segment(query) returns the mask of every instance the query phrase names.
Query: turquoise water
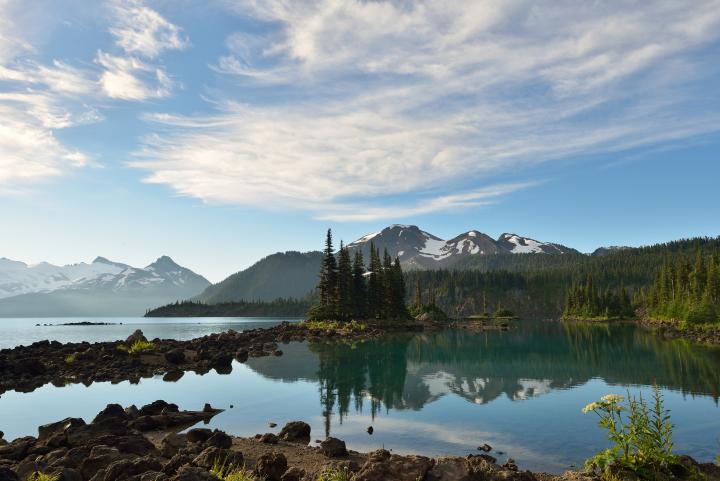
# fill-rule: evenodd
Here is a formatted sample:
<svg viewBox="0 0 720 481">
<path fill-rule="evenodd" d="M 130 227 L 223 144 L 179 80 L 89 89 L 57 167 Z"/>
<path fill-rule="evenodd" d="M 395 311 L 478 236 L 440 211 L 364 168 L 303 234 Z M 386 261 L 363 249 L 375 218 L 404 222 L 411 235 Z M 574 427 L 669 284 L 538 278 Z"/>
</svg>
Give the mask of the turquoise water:
<svg viewBox="0 0 720 481">
<path fill-rule="evenodd" d="M 507 332 L 477 333 L 454 331 L 393 336 L 359 343 L 293 343 L 281 346 L 285 356 L 250 359 L 247 364 L 234 363 L 232 373 L 223 376 L 213 371 L 202 376 L 187 372 L 178 382 L 163 382 L 160 378 L 144 379 L 139 383 L 73 385 L 60 388 L 48 385 L 31 393 L 9 392 L 0 397 L 0 428 L 9 438 L 36 433 L 37 425 L 70 416 L 90 418 L 109 402 L 140 405 L 158 399 L 174 402 L 186 409 L 200 409 L 205 402 L 227 410 L 212 420 L 211 425 L 240 436 L 270 431 L 268 424 L 300 419 L 311 423 L 313 440 L 332 435 L 345 440 L 351 449 L 366 451 L 383 447 L 398 452 L 438 455 L 474 453 L 483 442 L 494 446 L 497 458 L 513 457 L 522 468 L 558 473 L 577 465 L 607 444 L 593 414 L 581 414 L 581 407 L 607 393 L 650 392 L 653 382 L 661 388 L 675 424 L 676 449 L 708 462 L 720 452 L 720 350 L 701 348 L 682 341 L 665 342 L 630 325 L 606 326 L 569 325 L 541 322 L 524 322 L 520 329 Z M 365 432 L 370 424 L 375 428 L 372 436 Z"/>
</svg>

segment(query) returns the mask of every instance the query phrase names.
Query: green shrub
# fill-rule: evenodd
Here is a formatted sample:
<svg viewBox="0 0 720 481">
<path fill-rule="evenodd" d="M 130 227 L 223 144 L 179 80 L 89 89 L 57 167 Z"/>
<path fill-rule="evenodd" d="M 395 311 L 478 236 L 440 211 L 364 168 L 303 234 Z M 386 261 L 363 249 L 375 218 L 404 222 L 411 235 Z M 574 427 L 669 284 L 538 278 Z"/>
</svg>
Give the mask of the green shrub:
<svg viewBox="0 0 720 481">
<path fill-rule="evenodd" d="M 128 354 L 135 354 L 144 351 L 151 350 L 154 348 L 154 344 L 148 341 L 136 340 L 128 349 Z"/>
<path fill-rule="evenodd" d="M 672 451 L 673 447 L 672 436 L 673 425 L 670 421 L 669 410 L 665 409 L 659 389 L 655 385 L 652 404 L 648 404 L 641 394 L 638 398 L 628 395 L 626 400 L 623 396 L 612 394 L 603 396 L 600 401 L 589 404 L 583 409 L 584 413 L 595 412 L 599 417 L 599 426 L 607 430 L 609 440 L 613 443 L 611 447 L 602 451 L 586 461 L 586 468 L 602 474 L 603 478 L 610 479 L 617 470 L 631 470 L 643 479 L 655 479 L 659 473 L 670 474 L 670 467 L 677 464 L 677 458 Z"/>
<path fill-rule="evenodd" d="M 75 353 L 67 355 L 64 359 L 64 362 L 67 364 L 73 364 L 76 360 L 76 355 Z"/>
</svg>

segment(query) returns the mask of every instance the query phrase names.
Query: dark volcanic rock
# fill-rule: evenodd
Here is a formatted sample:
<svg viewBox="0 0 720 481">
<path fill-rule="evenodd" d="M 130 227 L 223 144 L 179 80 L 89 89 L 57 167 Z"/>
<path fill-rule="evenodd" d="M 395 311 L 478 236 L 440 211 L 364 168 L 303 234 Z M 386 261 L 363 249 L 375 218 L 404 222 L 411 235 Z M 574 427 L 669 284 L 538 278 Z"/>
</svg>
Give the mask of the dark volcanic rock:
<svg viewBox="0 0 720 481">
<path fill-rule="evenodd" d="M 212 430 L 205 428 L 192 428 L 187 433 L 187 440 L 192 443 L 204 442 L 209 439 L 212 434 Z"/>
<path fill-rule="evenodd" d="M 383 480 L 410 481 L 415 481 L 419 479 L 425 479 L 426 475 L 433 465 L 433 460 L 429 458 L 421 456 L 405 456 L 391 455 L 387 450 L 379 450 L 370 454 L 367 461 L 353 478 L 354 481 L 379 481 Z"/>
<path fill-rule="evenodd" d="M 286 424 L 282 429 L 279 436 L 282 440 L 293 442 L 309 442 L 311 433 L 311 428 L 309 424 L 301 421 L 293 421 Z"/>
<path fill-rule="evenodd" d="M 258 458 L 256 462 L 256 471 L 261 476 L 265 476 L 270 481 L 281 481 L 282 475 L 286 472 L 288 467 L 285 455 L 279 452 L 273 452 L 269 453 L 265 453 Z"/>
<path fill-rule="evenodd" d="M 180 364 L 185 362 L 185 351 L 179 348 L 175 348 L 177 349 L 172 349 L 166 352 L 164 355 L 165 360 L 172 364 Z"/>
<path fill-rule="evenodd" d="M 333 437 L 329 437 L 320 443 L 320 448 L 323 453 L 328 457 L 340 457 L 347 456 L 347 451 L 345 442 L 339 439 Z"/>
<path fill-rule="evenodd" d="M 171 478 L 171 481 L 219 481 L 219 479 L 214 476 L 207 470 L 203 468 L 187 466 L 182 466 L 178 471 L 176 475 Z"/>
<path fill-rule="evenodd" d="M 162 470 L 162 466 L 158 459 L 151 456 L 147 456 L 135 459 L 122 459 L 112 462 L 105 470 L 103 481 L 119 481 L 133 476 L 142 474 L 149 471 L 154 471 L 158 472 Z"/>
<path fill-rule="evenodd" d="M 238 468 L 244 466 L 244 459 L 242 453 L 235 451 L 213 447 L 209 447 L 193 459 L 192 463 L 197 466 L 203 467 L 210 469 L 216 461 L 217 462 L 224 466 L 228 470 L 232 470 L 232 468 Z"/>
<path fill-rule="evenodd" d="M 125 423 L 129 420 L 129 418 L 123 407 L 118 404 L 109 404 L 93 419 L 92 424 Z"/>
<path fill-rule="evenodd" d="M 205 445 L 211 447 L 215 447 L 223 449 L 229 449 L 232 445 L 232 438 L 223 431 L 215 430 L 211 436 L 206 440 Z"/>
<path fill-rule="evenodd" d="M 20 481 L 20 479 L 15 472 L 10 469 L 11 468 L 4 467 L 0 467 L 0 481 Z"/>
<path fill-rule="evenodd" d="M 279 440 L 278 436 L 273 433 L 266 433 L 262 435 L 261 435 L 259 439 L 261 443 L 268 444 L 276 444 L 280 441 Z"/>
</svg>

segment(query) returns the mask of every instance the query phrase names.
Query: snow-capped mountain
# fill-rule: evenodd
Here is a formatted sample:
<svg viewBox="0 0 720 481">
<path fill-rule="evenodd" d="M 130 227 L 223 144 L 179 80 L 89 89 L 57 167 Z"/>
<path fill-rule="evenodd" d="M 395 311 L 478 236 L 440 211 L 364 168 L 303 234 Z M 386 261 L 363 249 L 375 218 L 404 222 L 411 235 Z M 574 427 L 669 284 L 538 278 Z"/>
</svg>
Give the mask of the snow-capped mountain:
<svg viewBox="0 0 720 481">
<path fill-rule="evenodd" d="M 529 238 L 523 237 L 510 233 L 504 233 L 499 238 L 497 242 L 500 247 L 504 248 L 514 254 L 525 253 L 540 253 L 563 254 L 573 250 L 561 245 L 553 243 L 542 242 Z"/>
<path fill-rule="evenodd" d="M 92 262 L 57 266 L 45 262 L 33 265 L 4 258 L 0 259 L 0 316 L 81 315 L 141 315 L 145 309 L 180 299 L 188 298 L 198 294 L 211 284 L 205 278 L 186 268 L 180 266 L 167 256 L 162 256 L 148 266 L 140 268 L 98 257 Z M 88 312 L 88 306 L 94 306 Z"/>
<path fill-rule="evenodd" d="M 425 268 L 436 268 L 449 266 L 463 258 L 475 255 L 495 255 L 533 253 L 563 254 L 577 251 L 555 243 L 542 242 L 513 234 L 503 234 L 496 240 L 485 234 L 476 230 L 469 231 L 449 240 L 444 240 L 415 226 L 394 224 L 380 231 L 368 234 L 348 245 L 351 250 L 361 249 L 366 260 L 369 256 L 371 243 L 382 252 L 387 249 L 391 256 L 398 256 L 403 264 L 408 267 Z"/>
</svg>

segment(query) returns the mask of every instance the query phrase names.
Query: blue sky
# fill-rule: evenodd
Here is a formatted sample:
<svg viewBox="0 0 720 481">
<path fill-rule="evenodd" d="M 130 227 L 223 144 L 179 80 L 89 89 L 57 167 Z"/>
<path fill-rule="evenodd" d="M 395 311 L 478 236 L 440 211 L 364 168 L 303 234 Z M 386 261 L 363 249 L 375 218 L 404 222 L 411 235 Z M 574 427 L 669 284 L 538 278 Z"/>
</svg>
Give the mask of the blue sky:
<svg viewBox="0 0 720 481">
<path fill-rule="evenodd" d="M 720 160 L 720 1 L 669 2 L 607 1 L 578 9 L 573 1 L 546 2 L 326 1 L 64 0 L 0 1 L 0 256 L 31 262 L 71 263 L 102 256 L 141 266 L 164 254 L 216 281 L 275 251 L 319 249 L 325 227 L 347 242 L 392 223 L 413 223 L 445 239 L 474 228 L 495 236 L 508 231 L 589 251 L 601 245 L 639 245 L 697 235 L 718 235 Z"/>
</svg>

